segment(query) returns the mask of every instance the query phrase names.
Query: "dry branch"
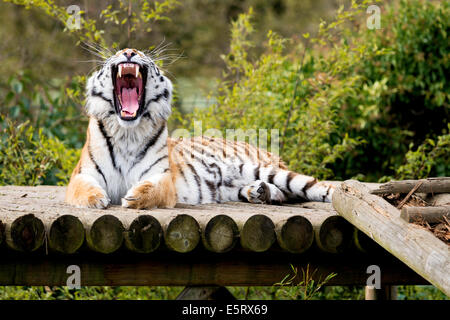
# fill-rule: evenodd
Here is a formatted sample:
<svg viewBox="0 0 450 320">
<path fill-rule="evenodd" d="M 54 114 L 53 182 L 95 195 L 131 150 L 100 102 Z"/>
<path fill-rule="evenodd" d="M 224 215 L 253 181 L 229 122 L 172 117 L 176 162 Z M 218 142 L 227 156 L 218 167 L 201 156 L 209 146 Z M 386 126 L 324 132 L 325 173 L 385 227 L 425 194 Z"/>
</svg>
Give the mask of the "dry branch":
<svg viewBox="0 0 450 320">
<path fill-rule="evenodd" d="M 401 218 L 408 222 L 413 222 L 422 219 L 429 223 L 438 223 L 443 221 L 443 217 L 445 216 L 450 220 L 450 206 L 442 206 L 438 207 L 404 207 L 401 211 Z"/>
<path fill-rule="evenodd" d="M 450 193 L 450 177 L 443 177 L 439 178 L 431 178 L 419 180 L 413 180 L 393 181 L 383 184 L 377 189 L 372 190 L 371 193 L 374 194 L 403 193 L 407 193 L 411 191 L 419 182 L 423 182 L 422 183 L 415 192 L 420 193 Z"/>
</svg>

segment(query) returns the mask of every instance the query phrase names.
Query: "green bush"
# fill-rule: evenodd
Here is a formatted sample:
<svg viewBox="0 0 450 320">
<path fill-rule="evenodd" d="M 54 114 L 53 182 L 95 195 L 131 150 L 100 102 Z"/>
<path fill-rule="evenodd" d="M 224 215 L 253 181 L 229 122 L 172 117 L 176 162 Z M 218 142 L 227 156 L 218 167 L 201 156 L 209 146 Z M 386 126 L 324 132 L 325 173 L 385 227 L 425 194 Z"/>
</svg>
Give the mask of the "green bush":
<svg viewBox="0 0 450 320">
<path fill-rule="evenodd" d="M 351 154 L 345 156 L 343 162 L 335 164 L 334 171 L 345 171 L 345 177 L 360 174 L 368 180 L 377 180 L 385 175 L 399 179 L 405 176 L 403 165 L 412 159 L 404 154 L 417 147 L 417 153 L 427 149 L 418 147 L 430 139 L 437 140 L 437 136 L 445 134 L 450 117 L 450 90 L 448 81 L 450 44 L 448 38 L 450 15 L 450 1 L 443 1 L 403 0 L 386 7 L 381 16 L 381 30 L 360 29 L 358 39 L 368 44 L 366 50 L 387 49 L 386 54 L 376 55 L 362 61 L 354 71 L 364 78 L 364 86 L 368 88 L 368 93 L 376 89 L 377 99 L 370 104 L 364 103 L 365 96 L 348 104 L 341 114 L 346 123 L 345 130 L 352 137 L 360 137 L 367 142 L 360 146 Z M 420 167 L 411 171 L 410 179 L 427 176 L 450 175 L 450 166 L 445 160 L 446 156 L 442 153 L 432 160 L 433 165 L 420 173 Z"/>
<path fill-rule="evenodd" d="M 365 9 L 370 2 L 353 3 L 349 9 L 340 8 L 334 21 L 321 23 L 317 36 L 309 40 L 309 34 L 304 35 L 306 46 L 291 39 L 284 39 L 269 31 L 263 55 L 256 55 L 252 50 L 255 44 L 252 40 L 253 28 L 251 22 L 252 12 L 242 15 L 232 24 L 230 52 L 224 58 L 226 71 L 219 85 L 218 95 L 212 97 L 218 102 L 205 109 L 197 108 L 193 113 L 177 117 L 183 127 L 193 128 L 194 121 L 201 121 L 203 129 L 218 128 L 225 134 L 227 128 L 254 129 L 278 129 L 280 134 L 281 155 L 291 169 L 322 178 L 346 179 L 355 177 L 369 181 L 405 176 L 405 170 L 412 165 L 412 153 L 426 158 L 429 148 L 423 147 L 413 150 L 426 139 L 436 140 L 438 134 L 444 134 L 449 118 L 449 89 L 445 77 L 448 72 L 448 42 L 446 36 L 450 19 L 449 4 L 415 0 L 392 5 L 382 16 L 383 30 L 369 30 L 365 23 L 367 16 Z M 450 169 L 443 152 L 434 152 L 428 166 L 409 170 L 410 176 L 449 175 Z M 413 116 L 419 111 L 427 115 Z"/>
<path fill-rule="evenodd" d="M 80 154 L 80 150 L 72 149 L 68 148 L 56 138 L 49 138 L 43 134 L 42 130 L 36 130 L 26 122 L 21 124 L 17 125 L 10 120 L 1 119 L 2 123 L 0 135 L 0 185 L 29 185 L 33 186 L 42 184 L 59 185 L 67 184 L 71 173 L 79 158 Z"/>
</svg>

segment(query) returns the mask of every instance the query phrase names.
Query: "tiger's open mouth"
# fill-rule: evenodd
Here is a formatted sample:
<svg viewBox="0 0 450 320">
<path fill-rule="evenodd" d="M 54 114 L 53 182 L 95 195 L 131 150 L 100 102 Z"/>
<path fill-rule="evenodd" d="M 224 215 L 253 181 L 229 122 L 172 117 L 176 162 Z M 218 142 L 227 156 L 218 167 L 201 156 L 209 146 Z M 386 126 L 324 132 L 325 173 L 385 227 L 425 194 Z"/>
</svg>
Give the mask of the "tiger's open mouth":
<svg viewBox="0 0 450 320">
<path fill-rule="evenodd" d="M 114 100 L 116 111 L 122 120 L 129 121 L 134 120 L 141 114 L 144 107 L 145 95 L 145 89 L 147 73 L 146 68 L 134 63 L 120 63 L 112 69 L 113 74 L 114 96 Z"/>
</svg>

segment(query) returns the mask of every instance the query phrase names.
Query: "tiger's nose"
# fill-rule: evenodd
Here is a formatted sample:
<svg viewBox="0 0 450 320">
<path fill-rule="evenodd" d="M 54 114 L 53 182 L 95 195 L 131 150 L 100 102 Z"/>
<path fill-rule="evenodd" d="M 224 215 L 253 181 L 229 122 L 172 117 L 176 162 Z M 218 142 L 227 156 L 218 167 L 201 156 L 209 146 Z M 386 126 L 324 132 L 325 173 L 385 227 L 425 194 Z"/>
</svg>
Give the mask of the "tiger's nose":
<svg viewBox="0 0 450 320">
<path fill-rule="evenodd" d="M 123 53 L 129 62 L 130 60 L 131 62 L 131 58 L 135 55 L 137 54 L 131 49 L 126 49 Z"/>
</svg>

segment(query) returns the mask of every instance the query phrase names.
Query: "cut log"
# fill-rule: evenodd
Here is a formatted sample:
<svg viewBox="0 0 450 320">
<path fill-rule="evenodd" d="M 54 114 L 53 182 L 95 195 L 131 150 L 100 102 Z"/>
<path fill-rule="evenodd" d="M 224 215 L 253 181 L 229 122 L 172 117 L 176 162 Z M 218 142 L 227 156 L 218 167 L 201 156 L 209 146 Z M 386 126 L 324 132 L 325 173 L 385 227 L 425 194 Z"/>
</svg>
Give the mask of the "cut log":
<svg viewBox="0 0 450 320">
<path fill-rule="evenodd" d="M 213 252 L 222 253 L 227 252 L 234 248 L 238 241 L 239 237 L 239 232 L 238 227 L 235 221 L 230 217 L 226 215 L 220 214 L 211 217 L 202 230 L 202 240 L 204 247 L 208 250 Z"/>
<path fill-rule="evenodd" d="M 418 221 L 422 219 L 429 223 L 438 223 L 444 221 L 443 217 L 450 219 L 450 206 L 441 206 L 439 207 L 406 207 L 402 208 L 401 213 L 401 218 L 408 222 L 413 222 Z"/>
<path fill-rule="evenodd" d="M 450 267 L 450 254 L 449 247 L 428 231 L 418 226 L 406 222 L 400 218 L 400 211 L 392 206 L 382 198 L 369 193 L 369 189 L 357 181 L 349 180 L 344 182 L 334 193 L 332 203 L 337 212 L 355 226 L 373 239 L 389 252 L 395 256 L 446 294 L 450 296 L 450 278 L 448 274 Z"/>
<path fill-rule="evenodd" d="M 282 219 L 276 223 L 276 234 L 278 242 L 281 248 L 289 252 L 294 253 L 302 253 L 309 249 L 313 243 L 314 239 L 314 234 L 313 227 L 310 221 L 302 216 L 299 215 L 295 216 L 291 216 L 286 219 Z"/>
<path fill-rule="evenodd" d="M 311 208 L 313 210 L 304 210 L 299 214 L 309 220 L 313 227 L 313 237 L 315 240 L 317 247 L 321 250 L 328 253 L 343 253 L 351 248 L 353 240 L 353 231 L 354 227 L 343 218 L 339 216 L 330 203 L 322 203 L 313 202 L 301 204 L 289 205 L 291 207 Z M 307 246 L 301 251 L 299 253 L 304 251 L 308 248 Z"/>
<path fill-rule="evenodd" d="M 443 177 L 439 178 L 431 178 L 419 180 L 413 180 L 393 181 L 383 184 L 377 189 L 371 191 L 372 194 L 378 194 L 401 193 L 407 193 L 411 191 L 419 182 L 423 182 L 422 183 L 415 192 L 420 193 L 450 193 L 450 177 Z"/>
<path fill-rule="evenodd" d="M 356 228 L 354 228 L 354 232 L 353 236 L 354 242 L 355 247 L 360 251 L 364 253 L 371 254 L 376 254 L 382 251 L 384 251 L 385 250 L 372 239 L 363 232 L 362 232 Z"/>
<path fill-rule="evenodd" d="M 240 240 L 241 246 L 245 249 L 252 251 L 259 252 L 263 252 L 268 250 L 273 244 L 276 241 L 275 226 L 271 219 L 265 215 L 258 214 L 252 216 L 245 222 L 240 231 Z"/>
<path fill-rule="evenodd" d="M 45 236 L 45 229 L 44 224 L 41 219 L 37 218 L 34 214 L 28 214 L 22 215 L 14 214 L 8 215 L 2 214 L 2 220 L 5 225 L 5 237 L 7 245 L 11 248 L 18 251 L 31 252 L 37 250 L 44 244 Z"/>
<path fill-rule="evenodd" d="M 352 239 L 353 231 L 354 227 L 343 218 L 339 216 L 335 215 L 333 216 L 329 216 L 319 223 L 315 224 L 315 237 L 317 246 L 323 251 L 331 253 L 342 253 L 350 249 L 352 243 Z"/>
<path fill-rule="evenodd" d="M 81 221 L 76 217 L 72 215 L 61 215 L 54 220 L 44 219 L 48 236 L 48 244 L 51 249 L 57 252 L 67 254 L 75 253 L 83 244 L 85 236 L 85 230 Z"/>
<path fill-rule="evenodd" d="M 169 221 L 165 226 L 164 231 L 164 238 L 166 246 L 171 250 L 178 252 L 183 253 L 189 252 L 196 248 L 201 239 L 200 228 L 199 224 L 192 216 L 185 214 L 179 214 L 174 218 Z"/>
<path fill-rule="evenodd" d="M 84 225 L 86 232 L 86 242 L 90 249 L 101 253 L 108 254 L 116 251 L 121 247 L 124 237 L 124 227 L 121 221 L 115 216 L 110 214 L 106 214 L 101 216 L 95 215 L 87 214 L 80 218 Z"/>
<path fill-rule="evenodd" d="M 162 241 L 162 237 L 163 231 L 160 223 L 156 218 L 148 214 L 143 214 L 138 216 L 133 219 L 129 217 L 121 217 L 121 220 L 125 228 L 124 238 L 126 247 L 133 252 L 144 253 L 149 253 L 158 249 Z"/>
</svg>

